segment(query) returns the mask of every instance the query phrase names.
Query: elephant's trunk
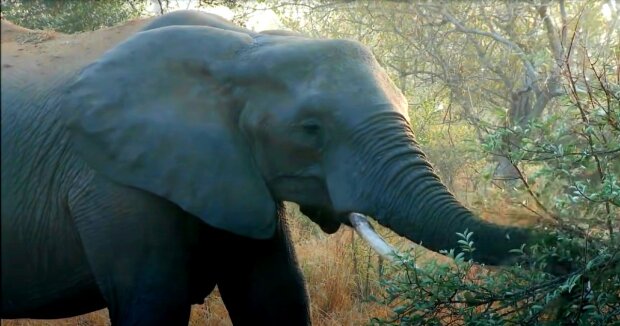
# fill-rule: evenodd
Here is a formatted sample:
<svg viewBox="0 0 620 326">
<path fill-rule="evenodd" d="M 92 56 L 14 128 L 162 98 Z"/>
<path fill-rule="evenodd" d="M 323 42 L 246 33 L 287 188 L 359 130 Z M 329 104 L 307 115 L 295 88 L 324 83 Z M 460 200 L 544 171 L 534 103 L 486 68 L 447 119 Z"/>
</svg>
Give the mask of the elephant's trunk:
<svg viewBox="0 0 620 326">
<path fill-rule="evenodd" d="M 366 189 L 357 195 L 361 200 L 373 203 L 367 214 L 377 219 L 380 224 L 388 227 L 399 234 L 434 251 L 453 248 L 459 251 L 457 232 L 463 232 L 467 229 L 473 233 L 474 248 L 473 259 L 481 263 L 500 264 L 510 257 L 509 250 L 517 248 L 528 240 L 528 233 L 525 229 L 495 225 L 484 221 L 474 216 L 472 212 L 459 203 L 452 193 L 442 184 L 416 143 L 409 125 L 401 116 L 381 115 L 373 118 L 362 126 L 363 132 L 356 132 L 356 141 L 362 143 L 365 152 L 361 161 L 370 160 L 360 164 L 369 167 L 363 177 L 372 187 L 360 187 Z"/>
</svg>

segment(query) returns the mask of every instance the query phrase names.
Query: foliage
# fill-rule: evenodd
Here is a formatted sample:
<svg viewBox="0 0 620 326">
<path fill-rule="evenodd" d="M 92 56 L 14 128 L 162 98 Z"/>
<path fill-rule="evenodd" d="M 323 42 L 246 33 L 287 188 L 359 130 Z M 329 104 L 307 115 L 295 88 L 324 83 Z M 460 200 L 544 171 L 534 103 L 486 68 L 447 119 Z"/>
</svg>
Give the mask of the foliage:
<svg viewBox="0 0 620 326">
<path fill-rule="evenodd" d="M 618 232 L 620 197 L 620 77 L 617 73 L 620 65 L 617 40 L 611 48 L 616 50 L 611 56 L 603 51 L 595 52 L 588 48 L 576 31 L 566 49 L 566 55 L 561 69 L 564 94 L 558 98 L 557 112 L 532 121 L 524 128 L 516 126 L 495 129 L 487 135 L 482 145 L 490 154 L 506 156 L 517 171 L 520 183 L 514 196 L 520 199 L 522 205 L 552 224 L 552 231 L 544 241 L 519 250 L 525 263 L 531 268 L 515 267 L 494 271 L 477 268 L 463 255 L 455 257 L 455 267 L 433 263 L 415 267 L 415 258 L 405 262 L 403 271 L 384 281 L 388 294 L 381 302 L 395 306 L 393 319 L 374 319 L 374 324 L 463 324 L 474 325 L 513 324 L 517 325 L 536 324 L 605 325 L 620 322 L 620 244 Z M 459 241 L 464 252 L 476 250 L 466 231 Z M 504 139 L 520 139 L 520 144 L 506 144 Z"/>
<path fill-rule="evenodd" d="M 236 0 L 151 0 L 152 8 L 156 13 L 160 15 L 177 10 L 190 9 L 204 8 L 213 7 L 226 7 L 233 10 L 240 7 L 240 2 Z M 140 0 L 145 2 L 149 2 L 149 0 Z M 133 0 L 136 1 L 141 1 L 139 0 Z"/>
<path fill-rule="evenodd" d="M 402 256 L 403 268 L 395 271 L 392 277 L 385 279 L 382 283 L 388 291 L 380 301 L 393 307 L 393 316 L 389 318 L 374 318 L 370 323 L 374 325 L 389 325 L 393 324 L 410 325 L 536 325 L 540 324 L 605 325 L 620 321 L 620 257 L 617 246 L 613 248 L 602 247 L 585 250 L 591 256 L 579 262 L 580 269 L 557 278 L 538 269 L 529 270 L 518 266 L 494 270 L 489 270 L 475 265 L 463 252 L 454 257 L 454 250 L 445 254 L 454 259 L 453 266 L 433 261 L 425 264 L 416 264 L 416 256 Z M 575 241 L 557 235 L 559 241 L 552 247 L 538 246 L 531 257 L 539 261 L 575 259 L 574 253 L 557 249 L 578 246 Z M 459 235 L 462 252 L 475 251 L 475 245 L 470 239 L 472 233 L 466 231 Z"/>
<path fill-rule="evenodd" d="M 239 1 L 231 0 L 104 0 L 1 0 L 2 17 L 20 26 L 31 29 L 52 30 L 65 33 L 76 33 L 95 30 L 104 27 L 112 26 L 130 20 L 146 16 L 159 15 L 181 9 L 196 9 L 212 7 L 226 7 L 234 11 L 242 5 Z"/>
<path fill-rule="evenodd" d="M 144 11 L 145 1 L 108 0 L 104 1 L 90 0 L 79 1 L 73 0 L 2 0 L 1 5 L 3 17 L 18 25 L 31 29 L 53 30 L 65 33 L 74 33 L 95 30 L 104 27 L 113 25 L 140 17 Z"/>
</svg>

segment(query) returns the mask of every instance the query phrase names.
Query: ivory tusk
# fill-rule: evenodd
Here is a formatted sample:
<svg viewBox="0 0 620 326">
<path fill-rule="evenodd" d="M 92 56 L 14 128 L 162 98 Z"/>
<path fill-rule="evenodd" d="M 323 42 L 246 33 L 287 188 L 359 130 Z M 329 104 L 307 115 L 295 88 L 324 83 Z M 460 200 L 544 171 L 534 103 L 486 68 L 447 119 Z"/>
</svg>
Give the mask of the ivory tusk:
<svg viewBox="0 0 620 326">
<path fill-rule="evenodd" d="M 352 225 L 358 234 L 380 255 L 390 261 L 395 262 L 396 258 L 401 255 L 377 233 L 364 215 L 357 213 L 349 213 L 349 219 Z"/>
</svg>

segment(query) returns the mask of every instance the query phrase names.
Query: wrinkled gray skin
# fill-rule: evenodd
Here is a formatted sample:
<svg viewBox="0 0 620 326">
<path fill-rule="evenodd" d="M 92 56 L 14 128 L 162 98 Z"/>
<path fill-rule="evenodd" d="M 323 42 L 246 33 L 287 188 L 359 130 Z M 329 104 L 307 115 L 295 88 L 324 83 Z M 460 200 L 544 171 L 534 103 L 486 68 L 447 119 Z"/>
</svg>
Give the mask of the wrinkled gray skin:
<svg viewBox="0 0 620 326">
<path fill-rule="evenodd" d="M 352 41 L 311 39 L 285 32 L 255 33 L 235 26 L 216 16 L 191 12 L 178 12 L 161 17 L 89 65 L 30 87 L 24 80 L 35 76 L 2 77 L 2 317 L 56 318 L 84 313 L 107 306 L 114 325 L 177 325 L 187 323 L 190 304 L 201 302 L 217 284 L 235 324 L 309 324 L 307 296 L 285 226 L 279 217 L 282 200 L 299 203 L 303 212 L 330 234 L 338 229 L 348 212 L 364 213 L 403 236 L 435 251 L 457 247 L 455 233 L 470 229 L 478 248 L 474 255 L 479 262 L 498 265 L 508 257 L 508 250 L 528 241 L 527 231 L 488 224 L 463 207 L 440 181 L 415 142 L 408 121 L 406 102 L 366 47 Z"/>
</svg>

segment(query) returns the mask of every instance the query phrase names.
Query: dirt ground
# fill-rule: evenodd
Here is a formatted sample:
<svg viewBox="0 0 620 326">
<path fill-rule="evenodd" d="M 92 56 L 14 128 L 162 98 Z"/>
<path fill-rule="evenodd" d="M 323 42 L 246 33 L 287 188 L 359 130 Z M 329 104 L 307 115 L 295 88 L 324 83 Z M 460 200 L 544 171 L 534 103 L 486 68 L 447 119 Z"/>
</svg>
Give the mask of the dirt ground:
<svg viewBox="0 0 620 326">
<path fill-rule="evenodd" d="M 3 19 L 1 22 L 2 74 L 11 73 L 11 69 L 26 69 L 31 72 L 44 76 L 73 70 L 75 67 L 85 65 L 98 57 L 103 53 L 136 32 L 142 26 L 151 19 L 129 21 L 121 25 L 90 32 L 70 35 L 51 31 L 32 30 L 21 27 Z"/>
</svg>

